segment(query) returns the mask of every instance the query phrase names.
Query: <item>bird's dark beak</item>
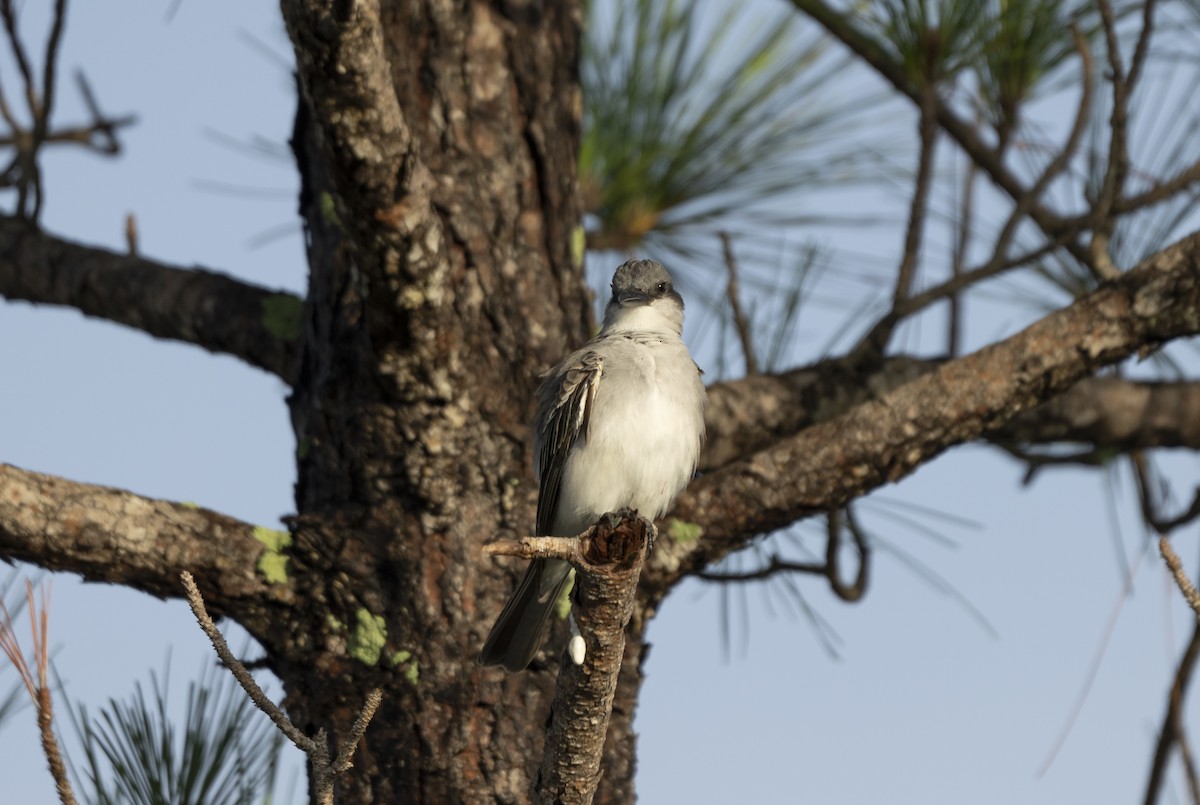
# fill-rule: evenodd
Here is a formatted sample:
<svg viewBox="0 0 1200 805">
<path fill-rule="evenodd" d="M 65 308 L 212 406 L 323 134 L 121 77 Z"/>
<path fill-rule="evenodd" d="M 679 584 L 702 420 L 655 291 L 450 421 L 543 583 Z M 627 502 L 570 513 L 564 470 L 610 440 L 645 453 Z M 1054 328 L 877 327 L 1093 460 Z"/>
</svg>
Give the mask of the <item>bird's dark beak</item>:
<svg viewBox="0 0 1200 805">
<path fill-rule="evenodd" d="M 648 304 L 652 299 L 648 294 L 637 291 L 629 290 L 614 295 L 615 300 L 622 306 L 632 306 Z"/>
</svg>

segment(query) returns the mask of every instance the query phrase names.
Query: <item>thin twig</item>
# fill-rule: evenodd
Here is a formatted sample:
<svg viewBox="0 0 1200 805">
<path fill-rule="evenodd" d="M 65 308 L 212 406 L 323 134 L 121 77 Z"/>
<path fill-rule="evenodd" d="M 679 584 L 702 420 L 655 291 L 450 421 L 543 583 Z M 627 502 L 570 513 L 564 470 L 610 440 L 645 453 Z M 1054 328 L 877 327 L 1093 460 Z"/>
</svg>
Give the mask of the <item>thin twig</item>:
<svg viewBox="0 0 1200 805">
<path fill-rule="evenodd" d="M 951 262 L 951 280 L 959 280 L 966 271 L 965 263 L 970 246 L 974 214 L 975 181 L 978 173 L 978 167 L 974 162 L 967 160 L 966 174 L 963 179 L 962 194 L 958 224 L 954 231 L 955 238 Z M 962 323 L 962 299 L 958 291 L 948 295 L 947 347 L 946 352 L 949 357 L 958 357 L 961 347 Z"/>
<path fill-rule="evenodd" d="M 20 38 L 17 28 L 16 13 L 11 0 L 0 0 L 0 10 L 8 40 L 23 81 L 28 105 L 33 115 L 37 115 L 37 105 L 35 84 L 31 64 L 23 43 Z"/>
<path fill-rule="evenodd" d="M 900 92 L 919 105 L 923 91 L 910 80 L 895 59 L 855 24 L 853 14 L 835 8 L 823 0 L 791 0 L 794 5 L 827 30 Z M 1028 191 L 1021 179 L 1007 166 L 995 149 L 985 141 L 978 129 L 960 118 L 949 104 L 940 98 L 934 98 L 938 124 L 991 179 L 1001 189 L 1015 201 L 1025 197 Z M 1090 254 L 1077 239 L 1086 222 L 1083 218 L 1066 218 L 1046 208 L 1038 198 L 1030 202 L 1028 215 L 1049 239 L 1063 242 L 1063 247 L 1073 256 L 1082 261 L 1090 261 Z"/>
<path fill-rule="evenodd" d="M 569 561 L 577 558 L 579 549 L 579 541 L 592 530 L 590 529 L 579 536 L 573 537 L 541 536 L 526 536 L 515 538 L 503 538 L 484 545 L 482 550 L 485 556 L 509 556 L 526 559 L 544 558 L 561 559 Z"/>
<path fill-rule="evenodd" d="M 930 86 L 923 89 L 919 97 L 920 111 L 918 125 L 920 144 L 917 167 L 904 242 L 904 251 L 898 267 L 892 295 L 891 309 L 856 345 L 852 351 L 854 361 L 876 359 L 883 356 L 897 326 L 905 316 L 900 311 L 910 296 L 919 258 L 924 229 L 938 134 L 936 113 L 937 101 L 936 87 Z"/>
<path fill-rule="evenodd" d="M 918 165 L 910 207 L 902 259 L 897 271 L 897 277 L 893 292 L 893 307 L 901 303 L 910 295 L 918 261 L 925 223 L 927 202 L 931 183 L 933 166 L 935 158 L 938 132 L 936 118 L 937 89 L 933 86 L 927 86 L 922 91 L 918 126 L 919 144 Z"/>
<path fill-rule="evenodd" d="M 268 716 L 281 732 L 295 745 L 310 756 L 316 748 L 315 742 L 293 725 L 287 717 L 262 690 L 252 676 L 233 654 L 221 633 L 209 615 L 199 590 L 191 573 L 183 570 L 181 576 L 189 605 L 201 628 L 210 640 L 220 660 L 233 675 L 255 705 Z"/>
<path fill-rule="evenodd" d="M 1099 193 L 1092 206 L 1092 224 L 1091 261 L 1087 264 L 1098 281 L 1106 281 L 1120 274 L 1112 260 L 1109 242 L 1115 226 L 1114 202 L 1122 195 L 1129 166 L 1127 135 L 1128 127 L 1128 109 L 1131 86 L 1127 83 L 1112 6 L 1109 0 L 1096 0 L 1105 35 L 1112 92 L 1112 105 L 1109 124 L 1110 132 L 1108 162 Z"/>
<path fill-rule="evenodd" d="M 827 576 L 832 592 L 842 601 L 852 603 L 860 601 L 866 593 L 869 579 L 870 549 L 866 536 L 855 515 L 851 506 L 847 506 L 842 512 L 836 512 L 830 515 L 828 525 L 829 532 L 826 549 Z M 841 522 L 843 514 L 845 519 L 845 527 L 851 536 L 859 557 L 858 569 L 853 584 L 842 583 L 839 568 L 840 564 L 839 559 Z"/>
<path fill-rule="evenodd" d="M 848 506 L 843 512 L 832 512 L 827 515 L 826 546 L 824 563 L 798 562 L 782 559 L 776 554 L 771 555 L 766 564 L 754 570 L 739 572 L 722 572 L 704 571 L 694 574 L 697 579 L 718 583 L 736 583 L 761 580 L 780 574 L 791 574 L 796 573 L 818 575 L 826 578 L 834 595 L 846 602 L 858 602 L 865 595 L 869 582 L 870 548 L 865 534 Z M 841 580 L 839 554 L 843 527 L 849 532 L 859 556 L 859 563 L 854 582 L 848 585 Z"/>
<path fill-rule="evenodd" d="M 1176 745 L 1178 746 L 1193 804 L 1200 804 L 1200 774 L 1198 774 L 1193 753 L 1183 725 L 1182 712 L 1176 716 L 1177 726 Z M 1176 704 L 1176 711 L 1181 711 L 1182 701 Z"/>
<path fill-rule="evenodd" d="M 1190 641 L 1178 665 L 1169 694 L 1167 708 L 1155 747 L 1143 805 L 1154 805 L 1158 800 L 1164 782 L 1171 749 L 1179 735 L 1181 728 L 1182 703 L 1195 668 L 1196 662 L 1200 655 L 1200 618 L 1198 618 Z M 1181 577 L 1187 581 L 1166 538 L 1160 538 L 1160 548 L 1178 583 Z M 1195 590 L 1189 580 L 1188 584 L 1194 596 Z"/>
<path fill-rule="evenodd" d="M 1171 545 L 1169 539 L 1163 535 L 1159 540 L 1159 550 L 1178 587 L 1185 600 L 1195 613 L 1200 617 L 1200 592 L 1187 576 L 1181 561 Z"/>
<path fill-rule="evenodd" d="M 382 700 L 382 690 L 377 688 L 369 691 L 362 708 L 341 746 L 339 753 L 331 765 L 330 770 L 334 775 L 340 774 L 352 766 L 351 759 L 356 748 L 370 723 Z"/>
<path fill-rule="evenodd" d="M 812 562 L 796 562 L 782 559 L 776 554 L 772 554 L 765 565 L 751 571 L 729 572 L 702 571 L 695 574 L 696 578 L 707 582 L 722 583 L 744 582 L 765 579 L 781 573 L 796 573 L 818 575 L 824 576 L 827 572 L 827 564 Z"/>
<path fill-rule="evenodd" d="M 320 728 L 315 737 L 307 736 L 292 724 L 290 720 L 264 693 L 242 663 L 235 657 L 209 615 L 199 590 L 191 573 L 184 570 L 181 575 L 189 605 L 201 628 L 209 638 L 222 663 L 233 675 L 255 705 L 266 714 L 283 734 L 307 755 L 312 768 L 313 799 L 321 805 L 332 805 L 335 782 L 338 776 L 352 766 L 351 759 L 382 700 L 382 691 L 378 687 L 369 691 L 362 707 L 348 734 L 341 743 L 335 759 L 330 761 L 328 744 L 324 730 Z"/>
<path fill-rule="evenodd" d="M 1151 468 L 1142 451 L 1132 451 L 1129 456 L 1134 472 L 1139 494 L 1139 503 L 1144 522 L 1161 536 L 1165 536 L 1177 528 L 1190 522 L 1200 516 L 1200 487 L 1194 491 L 1192 502 L 1188 508 L 1180 514 L 1172 518 L 1167 518 L 1158 511 L 1158 507 L 1154 500 L 1153 482 Z"/>
<path fill-rule="evenodd" d="M 740 341 L 747 375 L 754 375 L 758 373 L 758 366 L 753 345 L 750 323 L 741 304 L 737 263 L 733 250 L 731 237 L 728 232 L 722 231 L 718 234 L 722 242 L 725 263 L 728 275 L 727 296 L 731 309 L 735 327 Z"/>
</svg>

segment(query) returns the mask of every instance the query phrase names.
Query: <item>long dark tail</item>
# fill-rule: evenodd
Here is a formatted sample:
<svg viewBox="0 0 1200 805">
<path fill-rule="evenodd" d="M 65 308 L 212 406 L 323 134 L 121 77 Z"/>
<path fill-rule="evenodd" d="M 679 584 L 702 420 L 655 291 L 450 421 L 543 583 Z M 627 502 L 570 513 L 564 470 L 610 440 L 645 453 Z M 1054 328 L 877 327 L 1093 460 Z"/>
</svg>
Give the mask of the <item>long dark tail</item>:
<svg viewBox="0 0 1200 805">
<path fill-rule="evenodd" d="M 569 577 L 571 566 L 566 560 L 532 560 L 523 579 L 508 601 L 493 627 L 479 656 L 479 660 L 484 666 L 501 665 L 513 672 L 524 670 L 540 646 L 549 618 Z"/>
</svg>

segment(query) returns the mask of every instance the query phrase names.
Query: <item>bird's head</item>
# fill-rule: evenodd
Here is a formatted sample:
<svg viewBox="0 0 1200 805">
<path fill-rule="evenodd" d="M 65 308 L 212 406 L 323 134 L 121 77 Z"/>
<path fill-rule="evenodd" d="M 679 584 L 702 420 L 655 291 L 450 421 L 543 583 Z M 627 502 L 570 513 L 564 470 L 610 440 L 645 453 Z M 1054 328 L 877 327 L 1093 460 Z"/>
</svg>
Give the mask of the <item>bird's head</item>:
<svg viewBox="0 0 1200 805">
<path fill-rule="evenodd" d="M 682 298 L 674 289 L 671 276 L 661 264 L 653 260 L 632 260 L 621 265 L 615 272 L 612 283 L 612 295 L 605 311 L 604 329 L 610 332 L 629 331 L 672 332 L 678 335 L 682 332 L 683 312 L 684 307 Z"/>
</svg>

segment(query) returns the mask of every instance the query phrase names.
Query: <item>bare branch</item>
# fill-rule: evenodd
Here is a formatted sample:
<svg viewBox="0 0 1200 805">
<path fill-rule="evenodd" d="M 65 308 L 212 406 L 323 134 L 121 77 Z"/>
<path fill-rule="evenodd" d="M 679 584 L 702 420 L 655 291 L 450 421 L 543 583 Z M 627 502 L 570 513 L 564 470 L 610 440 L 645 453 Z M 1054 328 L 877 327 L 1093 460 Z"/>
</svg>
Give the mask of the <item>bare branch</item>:
<svg viewBox="0 0 1200 805">
<path fill-rule="evenodd" d="M 159 597 L 179 596 L 177 572 L 188 567 L 202 579 L 221 612 L 238 611 L 240 623 L 257 636 L 278 636 L 280 611 L 291 606 L 294 593 L 289 583 L 270 584 L 256 568 L 267 547 L 261 538 L 275 533 L 196 506 L 146 498 L 126 491 L 78 483 L 0 464 L 0 557 L 31 562 L 48 569 L 78 573 L 88 580 L 122 584 Z"/>
<path fill-rule="evenodd" d="M 542 765 L 533 789 L 539 803 L 590 804 L 598 784 L 606 733 L 624 653 L 624 632 L 633 614 L 637 584 L 648 547 L 653 538 L 654 526 L 633 512 L 607 514 L 577 537 L 524 537 L 498 540 L 483 547 L 486 555 L 569 560 L 576 568 L 572 611 L 587 649 L 582 666 L 563 658 L 546 736 Z"/>
<path fill-rule="evenodd" d="M 842 414 L 860 404 L 890 392 L 945 363 L 940 360 L 893 356 L 876 366 L 855 373 L 841 361 L 830 361 L 773 375 L 764 375 L 711 385 L 706 416 L 707 440 L 699 468 L 706 474 L 767 447 L 779 440 Z M 1117 452 L 1158 447 L 1183 447 L 1200 450 L 1200 382 L 1140 382 L 1109 376 L 1085 378 L 1072 388 L 982 435 L 1011 453 L 1015 448 L 1027 457 L 1022 446 L 1073 443 L 1091 444 L 1095 465 Z"/>
<path fill-rule="evenodd" d="M 1151 477 L 1152 473 L 1148 462 L 1142 451 L 1133 451 L 1130 457 L 1138 487 L 1140 509 L 1145 523 L 1161 536 L 1166 536 L 1178 527 L 1185 525 L 1200 516 L 1200 487 L 1195 490 L 1192 502 L 1188 509 L 1173 518 L 1165 517 L 1159 510 L 1159 505 L 1156 501 Z"/>
<path fill-rule="evenodd" d="M 1194 797 L 1197 790 L 1196 775 L 1184 735 L 1182 726 L 1183 702 L 1200 653 L 1200 593 L 1188 578 L 1180 560 L 1166 536 L 1160 536 L 1159 541 L 1160 552 L 1177 585 L 1188 604 L 1197 615 L 1192 636 L 1178 665 L 1169 694 L 1167 708 L 1156 744 L 1144 800 L 1145 805 L 1152 805 L 1158 801 L 1164 781 L 1171 748 L 1178 743 L 1188 774 L 1189 785 Z"/>
<path fill-rule="evenodd" d="M 1156 744 L 1144 799 L 1145 805 L 1153 805 L 1158 801 L 1166 775 L 1166 768 L 1170 758 L 1170 752 L 1182 730 L 1182 702 L 1194 671 L 1197 659 L 1200 658 L 1200 619 L 1195 624 L 1192 636 L 1178 665 L 1168 696 L 1167 708 Z"/>
<path fill-rule="evenodd" d="M 882 353 L 899 322 L 945 297 L 951 301 L 950 332 L 951 356 L 957 356 L 958 308 L 957 294 L 971 286 L 1017 267 L 1023 266 L 1056 249 L 1068 246 L 1076 233 L 1072 227 L 1062 227 L 1058 235 L 1042 246 L 1015 257 L 1008 257 L 1008 250 L 1020 224 L 1042 198 L 1049 185 L 1066 168 L 1078 147 L 1086 127 L 1092 99 L 1092 58 L 1086 39 L 1073 24 L 1071 28 L 1081 63 L 1081 94 L 1073 126 L 1064 145 L 1045 167 L 1033 186 L 1014 197 L 1014 207 L 996 239 L 992 254 L 986 263 L 970 270 L 962 267 L 967 237 L 965 226 L 970 207 L 968 202 L 964 207 L 964 225 L 959 232 L 959 245 L 953 260 L 954 272 L 951 278 L 918 294 L 912 294 L 910 289 L 920 242 L 920 230 L 913 225 L 923 220 L 930 166 L 936 131 L 933 127 L 939 101 L 936 95 L 925 90 L 914 97 L 921 105 L 921 155 L 910 213 L 906 246 L 899 272 L 891 310 L 863 337 L 855 351 L 862 356 L 878 356 Z M 994 159 L 1002 165 L 1005 139 L 995 148 Z M 969 174 L 967 203 L 978 162 L 972 160 Z"/>
<path fill-rule="evenodd" d="M 1080 379 L 1147 346 L 1200 332 L 1200 278 L 1195 267 L 1200 258 L 1200 234 L 1194 234 L 1064 309 L 1050 315 L 1015 336 L 952 362 L 833 420 L 808 429 L 694 482 L 677 503 L 674 517 L 702 526 L 704 536 L 701 540 L 668 541 L 655 552 L 647 575 L 661 592 L 686 573 L 694 572 L 742 545 L 753 535 L 774 530 L 811 514 L 844 505 L 851 499 L 902 477 L 951 446 L 982 436 L 1077 383 Z"/>
<path fill-rule="evenodd" d="M 866 592 L 869 576 L 870 548 L 865 535 L 852 512 L 852 508 L 848 506 L 844 512 L 832 512 L 827 515 L 826 555 L 823 563 L 798 562 L 781 559 L 778 555 L 772 555 L 766 565 L 755 570 L 742 572 L 724 572 L 702 571 L 693 575 L 704 581 L 723 583 L 757 581 L 785 573 L 798 573 L 824 576 L 828 581 L 831 591 L 841 600 L 851 603 L 860 601 Z M 852 585 L 841 581 L 839 556 L 843 526 L 843 516 L 846 520 L 845 527 L 850 533 L 859 555 L 858 571 Z"/>
<path fill-rule="evenodd" d="M 592 802 L 599 781 L 601 759 L 625 647 L 625 630 L 633 614 L 637 586 L 654 526 L 632 513 L 607 515 L 575 541 L 578 548 L 572 610 L 587 648 L 582 666 L 563 657 L 546 736 L 542 764 L 533 790 L 536 802 L 569 805 L 585 805 Z"/>
<path fill-rule="evenodd" d="M 287 717 L 262 690 L 244 666 L 236 659 L 225 640 L 207 612 L 203 599 L 191 573 L 185 570 L 180 574 L 188 603 L 201 628 L 209 639 L 218 657 L 235 678 L 257 708 L 267 715 L 280 731 L 298 748 L 308 754 L 314 753 L 316 746 L 315 742 L 294 726 Z"/>
<path fill-rule="evenodd" d="M 718 234 L 722 242 L 724 258 L 728 276 L 727 295 L 731 310 L 734 324 L 741 346 L 747 375 L 757 374 L 759 370 L 754 348 L 750 323 L 741 304 L 737 263 L 729 233 L 723 231 Z"/>
<path fill-rule="evenodd" d="M 185 341 L 215 352 L 230 354 L 291 382 L 295 374 L 295 355 L 303 304 L 292 294 L 267 290 L 206 269 L 180 269 L 140 257 L 77 244 L 41 232 L 18 221 L 0 218 L 0 294 L 8 299 L 73 307 L 88 315 L 127 325 L 156 337 Z"/>
<path fill-rule="evenodd" d="M 1039 199 L 1030 197 L 1028 188 L 1005 164 L 1000 151 L 984 142 L 976 127 L 958 117 L 946 102 L 935 97 L 938 124 L 989 177 L 992 181 L 1015 201 L 1030 198 L 1028 214 L 1050 240 L 1063 242 L 1072 255 L 1086 262 L 1090 256 L 1075 240 L 1085 224 L 1082 220 L 1063 218 L 1042 205 Z M 840 12 L 822 0 L 792 0 L 793 5 L 813 19 L 878 73 L 895 88 L 919 106 L 921 101 L 922 90 L 911 82 L 897 64 L 854 24 L 852 14 Z"/>
<path fill-rule="evenodd" d="M 351 759 L 364 733 L 382 700 L 382 691 L 377 688 L 370 690 L 349 733 L 342 743 L 337 756 L 333 761 L 329 760 L 327 743 L 323 731 L 311 738 L 298 729 L 274 702 L 265 694 L 245 667 L 233 654 L 224 638 L 209 615 L 202 596 L 191 573 L 185 570 L 180 574 L 189 605 L 201 628 L 209 639 L 222 663 L 232 674 L 257 708 L 266 714 L 285 737 L 307 755 L 312 765 L 314 800 L 322 805 L 332 805 L 334 784 L 338 775 L 351 767 Z"/>
<path fill-rule="evenodd" d="M 877 359 L 884 354 L 897 326 L 905 315 L 900 310 L 911 294 L 919 260 L 937 145 L 937 88 L 931 85 L 921 88 L 917 97 L 919 108 L 918 126 L 919 144 L 918 164 L 910 204 L 902 256 L 897 269 L 890 310 L 876 326 L 872 327 L 852 351 L 855 359 Z"/>
<path fill-rule="evenodd" d="M 719 571 L 702 571 L 693 575 L 703 581 L 715 583 L 735 583 L 764 580 L 780 574 L 791 573 L 826 576 L 828 568 L 825 563 L 809 562 L 799 562 L 781 559 L 777 554 L 772 554 L 765 565 L 754 570 L 733 572 Z"/>
</svg>

